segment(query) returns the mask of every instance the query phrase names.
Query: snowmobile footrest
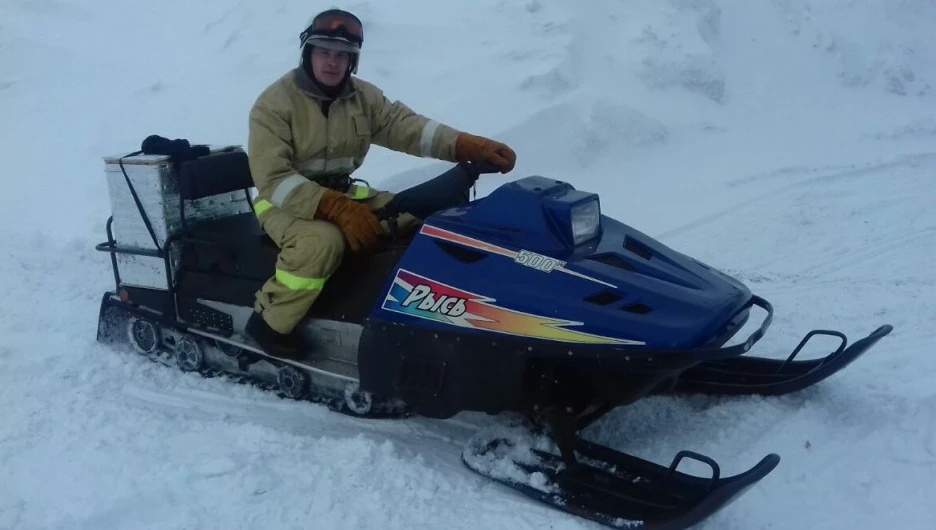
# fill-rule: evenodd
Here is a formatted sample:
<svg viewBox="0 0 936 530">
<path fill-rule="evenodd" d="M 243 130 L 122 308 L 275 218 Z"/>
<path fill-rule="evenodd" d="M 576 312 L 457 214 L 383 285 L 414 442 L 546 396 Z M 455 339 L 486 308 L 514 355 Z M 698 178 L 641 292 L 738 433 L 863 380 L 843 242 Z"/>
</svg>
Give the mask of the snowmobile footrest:
<svg viewBox="0 0 936 530">
<path fill-rule="evenodd" d="M 525 457 L 511 462 L 527 476 L 536 477 L 540 474 L 545 480 L 534 479 L 521 481 L 502 473 L 490 472 L 472 463 L 497 459 L 496 453 L 511 452 L 507 439 L 496 439 L 483 447 L 473 446 L 475 453 L 463 461 L 472 470 L 564 511 L 616 528 L 639 528 L 649 530 L 679 530 L 692 527 L 731 503 L 774 469 L 781 458 L 771 453 L 746 472 L 730 477 L 721 477 L 719 466 L 710 458 L 687 451 L 679 452 L 668 467 L 663 466 L 583 440 L 576 441 L 575 451 L 580 457 L 572 466 L 566 466 L 561 456 L 534 449 Z M 710 477 L 696 477 L 676 470 L 687 458 L 703 463 L 711 469 Z M 498 465 L 493 469 L 504 469 Z"/>
</svg>

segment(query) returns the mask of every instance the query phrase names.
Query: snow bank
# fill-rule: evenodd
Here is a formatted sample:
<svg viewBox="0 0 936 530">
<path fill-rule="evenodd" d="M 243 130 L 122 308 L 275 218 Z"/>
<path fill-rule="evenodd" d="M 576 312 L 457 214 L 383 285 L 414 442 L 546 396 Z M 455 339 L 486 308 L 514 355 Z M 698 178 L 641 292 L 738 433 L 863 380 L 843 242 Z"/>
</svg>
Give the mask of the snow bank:
<svg viewBox="0 0 936 530">
<path fill-rule="evenodd" d="M 831 64 L 830 73 L 845 86 L 872 90 L 902 96 L 931 96 L 936 68 L 933 63 L 931 52 L 936 44 L 936 37 L 931 30 L 936 22 L 936 14 L 932 2 L 925 0 L 905 0 L 892 2 L 843 0 L 820 1 L 800 0 L 784 0 L 775 2 L 782 16 L 781 20 L 800 45 L 809 46 Z"/>
</svg>

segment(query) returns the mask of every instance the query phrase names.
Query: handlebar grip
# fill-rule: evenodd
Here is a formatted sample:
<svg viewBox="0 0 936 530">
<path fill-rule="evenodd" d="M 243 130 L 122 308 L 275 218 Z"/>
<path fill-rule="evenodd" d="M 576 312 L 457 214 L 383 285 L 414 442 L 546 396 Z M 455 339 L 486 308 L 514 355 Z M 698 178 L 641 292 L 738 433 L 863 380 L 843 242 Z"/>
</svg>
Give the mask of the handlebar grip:
<svg viewBox="0 0 936 530">
<path fill-rule="evenodd" d="M 489 174 L 497 173 L 501 172 L 500 168 L 491 163 L 482 161 L 483 162 L 470 162 L 462 164 L 461 165 L 474 175 Z"/>
</svg>

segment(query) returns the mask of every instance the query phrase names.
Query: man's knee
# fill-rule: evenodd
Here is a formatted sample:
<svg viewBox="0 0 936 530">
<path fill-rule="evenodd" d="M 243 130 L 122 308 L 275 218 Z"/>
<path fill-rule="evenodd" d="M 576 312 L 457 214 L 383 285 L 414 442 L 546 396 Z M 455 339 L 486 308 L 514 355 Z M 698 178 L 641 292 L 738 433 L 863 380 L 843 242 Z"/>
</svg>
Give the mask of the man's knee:
<svg viewBox="0 0 936 530">
<path fill-rule="evenodd" d="M 339 228 L 334 223 L 320 221 L 321 224 L 314 233 L 302 236 L 298 244 L 305 249 L 311 260 L 320 261 L 327 264 L 330 272 L 334 270 L 343 259 L 346 243 L 344 236 Z"/>
<path fill-rule="evenodd" d="M 280 266 L 302 276 L 326 277 L 332 274 L 343 259 L 345 248 L 345 241 L 343 235 L 336 225 L 325 221 L 304 221 L 295 223 L 282 249 L 280 257 Z"/>
</svg>

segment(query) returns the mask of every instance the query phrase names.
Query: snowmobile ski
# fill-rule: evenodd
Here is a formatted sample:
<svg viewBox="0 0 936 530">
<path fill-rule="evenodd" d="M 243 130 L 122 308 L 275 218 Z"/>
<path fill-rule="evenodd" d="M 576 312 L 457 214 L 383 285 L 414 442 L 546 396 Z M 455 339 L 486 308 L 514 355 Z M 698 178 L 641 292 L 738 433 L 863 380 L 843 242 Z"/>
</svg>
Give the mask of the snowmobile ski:
<svg viewBox="0 0 936 530">
<path fill-rule="evenodd" d="M 601 461 L 602 466 L 579 463 L 571 468 L 564 465 L 558 456 L 540 451 L 533 451 L 540 464 L 513 463 L 528 473 L 541 473 L 544 477 L 544 484 L 538 487 L 471 468 L 482 475 L 563 511 L 615 528 L 640 528 L 648 530 L 680 530 L 692 527 L 728 505 L 772 471 L 780 461 L 779 455 L 770 454 L 746 472 L 730 477 L 720 477 L 718 465 L 709 459 L 688 451 L 679 452 L 668 468 L 622 453 L 616 453 L 613 458 Z M 676 468 L 682 459 L 693 459 L 712 465 L 713 476 L 706 479 L 679 472 Z M 581 440 L 575 450 L 592 459 L 604 451 L 600 447 Z M 488 453 L 495 453 L 503 440 L 495 440 L 474 457 L 483 458 Z"/>
<path fill-rule="evenodd" d="M 748 470 L 732 477 L 722 477 L 719 465 L 711 458 L 689 451 L 680 451 L 667 467 L 576 437 L 568 420 L 553 418 L 550 435 L 561 454 L 556 454 L 551 447 L 552 443 L 519 442 L 509 436 L 496 436 L 492 439 L 477 438 L 470 443 L 462 455 L 463 464 L 477 473 L 563 511 L 616 528 L 638 528 L 652 530 L 680 530 L 694 526 L 731 503 L 771 472 L 780 461 L 780 456 L 770 453 Z M 708 477 L 693 476 L 676 470 L 687 459 L 706 465 L 711 471 Z"/>
<path fill-rule="evenodd" d="M 846 347 L 848 338 L 841 332 L 825 330 L 813 330 L 804 337 L 787 359 L 773 359 L 758 357 L 741 357 L 701 363 L 682 373 L 674 384 L 657 393 L 670 394 L 692 393 L 736 395 L 748 394 L 781 395 L 798 391 L 818 383 L 848 366 L 894 329 L 891 325 L 882 325 L 867 336 Z M 839 338 L 841 342 L 837 349 L 823 358 L 804 360 L 795 359 L 812 337 L 821 335 Z"/>
</svg>

